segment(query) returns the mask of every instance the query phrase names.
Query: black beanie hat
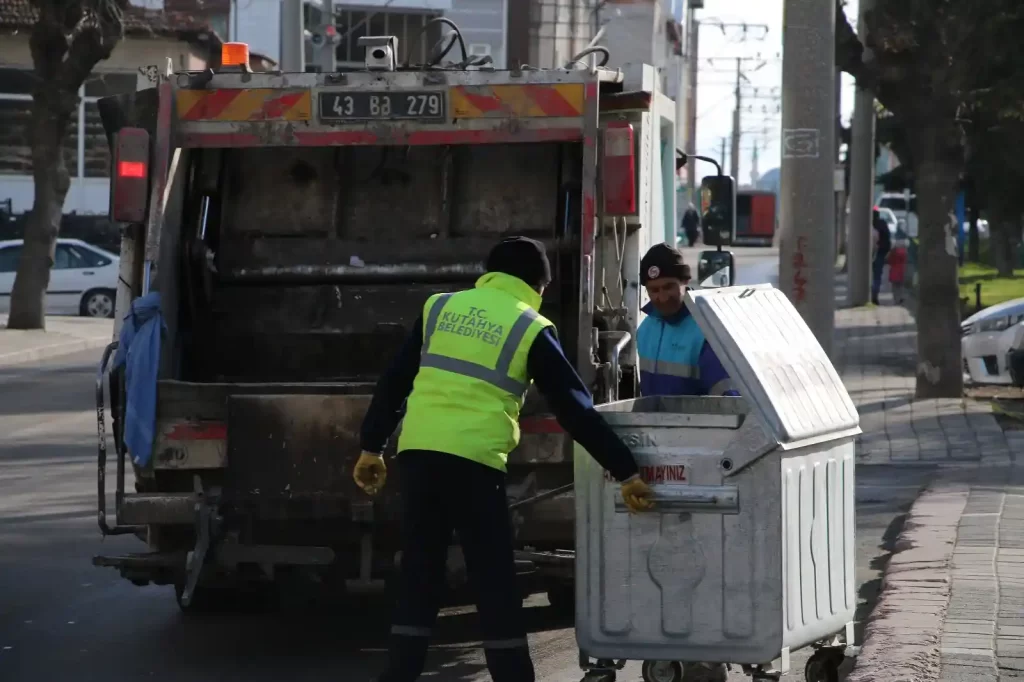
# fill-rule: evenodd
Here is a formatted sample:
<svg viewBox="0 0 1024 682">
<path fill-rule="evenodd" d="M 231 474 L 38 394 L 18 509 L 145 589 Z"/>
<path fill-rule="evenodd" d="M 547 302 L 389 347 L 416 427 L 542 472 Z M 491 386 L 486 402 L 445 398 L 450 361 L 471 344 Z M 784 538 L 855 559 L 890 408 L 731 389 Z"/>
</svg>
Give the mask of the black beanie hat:
<svg viewBox="0 0 1024 682">
<path fill-rule="evenodd" d="M 640 265 L 640 278 L 641 284 L 645 284 L 649 281 L 663 277 L 671 277 L 686 282 L 691 278 L 690 267 L 684 263 L 683 256 L 679 250 L 666 243 L 662 243 L 651 247 L 641 260 Z"/>
<path fill-rule="evenodd" d="M 547 285 L 551 280 L 551 269 L 544 245 L 538 241 L 522 236 L 504 238 L 489 253 L 485 266 L 487 272 L 500 272 L 519 278 L 532 287 Z"/>
</svg>

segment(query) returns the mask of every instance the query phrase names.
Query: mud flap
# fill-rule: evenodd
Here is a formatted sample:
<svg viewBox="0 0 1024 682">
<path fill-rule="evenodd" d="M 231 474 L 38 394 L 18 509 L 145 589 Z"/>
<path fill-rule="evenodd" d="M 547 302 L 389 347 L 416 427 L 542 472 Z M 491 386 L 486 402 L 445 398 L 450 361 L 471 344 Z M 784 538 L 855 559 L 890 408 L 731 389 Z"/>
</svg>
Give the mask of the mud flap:
<svg viewBox="0 0 1024 682">
<path fill-rule="evenodd" d="M 217 496 L 208 496 L 204 493 L 200 476 L 194 476 L 196 492 L 199 499 L 196 505 L 196 544 L 193 550 L 187 554 L 185 583 L 181 596 L 181 603 L 184 608 L 190 606 L 201 574 L 211 548 L 219 537 L 222 524 L 222 519 L 217 510 Z"/>
</svg>

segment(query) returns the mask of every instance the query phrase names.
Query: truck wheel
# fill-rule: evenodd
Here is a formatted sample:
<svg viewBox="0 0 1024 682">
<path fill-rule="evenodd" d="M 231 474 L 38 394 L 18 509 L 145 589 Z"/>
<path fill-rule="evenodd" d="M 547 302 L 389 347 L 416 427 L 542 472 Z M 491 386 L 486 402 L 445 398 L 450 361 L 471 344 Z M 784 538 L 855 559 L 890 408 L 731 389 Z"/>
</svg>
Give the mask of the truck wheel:
<svg viewBox="0 0 1024 682">
<path fill-rule="evenodd" d="M 560 614 L 575 614 L 575 585 L 571 582 L 550 582 L 547 587 L 547 595 L 551 608 Z"/>
<path fill-rule="evenodd" d="M 232 611 L 236 607 L 239 591 L 226 588 L 219 589 L 202 586 L 196 586 L 191 602 L 186 606 L 183 602 L 182 597 L 184 589 L 184 583 L 175 583 L 174 588 L 176 601 L 182 613 L 189 616 Z"/>
<path fill-rule="evenodd" d="M 195 615 L 212 611 L 215 601 L 214 596 L 209 589 L 201 586 L 197 586 L 190 602 L 187 606 L 183 601 L 184 584 L 179 582 L 174 585 L 175 599 L 178 606 L 182 613 L 188 615 Z"/>
</svg>

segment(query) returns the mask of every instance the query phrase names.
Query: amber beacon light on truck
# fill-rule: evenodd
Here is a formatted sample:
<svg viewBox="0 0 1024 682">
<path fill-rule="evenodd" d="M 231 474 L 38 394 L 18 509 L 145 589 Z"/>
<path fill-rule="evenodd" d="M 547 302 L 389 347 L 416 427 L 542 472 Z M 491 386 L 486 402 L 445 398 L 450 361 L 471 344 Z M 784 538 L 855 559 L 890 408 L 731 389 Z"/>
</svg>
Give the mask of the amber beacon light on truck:
<svg viewBox="0 0 1024 682">
<path fill-rule="evenodd" d="M 226 68 L 237 67 L 248 68 L 250 64 L 250 57 L 248 44 L 239 42 L 227 42 L 222 44 L 221 57 L 221 67 Z"/>
</svg>

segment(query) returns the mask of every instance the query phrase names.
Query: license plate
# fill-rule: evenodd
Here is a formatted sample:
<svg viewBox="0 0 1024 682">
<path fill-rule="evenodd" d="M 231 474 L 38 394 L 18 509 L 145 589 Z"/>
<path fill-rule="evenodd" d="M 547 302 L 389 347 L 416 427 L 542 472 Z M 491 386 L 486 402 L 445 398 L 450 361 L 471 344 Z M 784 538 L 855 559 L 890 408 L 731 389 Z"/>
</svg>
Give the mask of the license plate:
<svg viewBox="0 0 1024 682">
<path fill-rule="evenodd" d="M 409 91 L 395 92 L 342 91 L 319 93 L 319 107 L 321 120 L 333 121 L 360 120 L 415 120 L 441 122 L 446 120 L 446 100 L 445 93 L 441 91 Z"/>
</svg>

